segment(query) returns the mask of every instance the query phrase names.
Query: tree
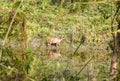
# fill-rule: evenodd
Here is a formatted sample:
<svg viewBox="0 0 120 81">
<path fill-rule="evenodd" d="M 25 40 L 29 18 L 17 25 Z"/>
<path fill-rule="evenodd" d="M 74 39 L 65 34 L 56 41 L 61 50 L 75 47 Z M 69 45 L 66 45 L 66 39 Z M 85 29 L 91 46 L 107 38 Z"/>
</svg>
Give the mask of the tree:
<svg viewBox="0 0 120 81">
<path fill-rule="evenodd" d="M 120 57 L 119 58 L 120 52 L 120 18 L 119 20 L 120 17 L 118 15 L 120 7 L 120 3 L 118 0 L 117 5 L 116 9 L 117 7 L 117 9 L 113 19 L 112 24 L 113 24 L 114 19 L 116 19 L 118 23 L 118 27 L 116 32 L 113 34 L 114 44 L 114 48 L 112 56 L 111 64 L 110 75 L 110 80 L 112 81 L 116 81 L 120 80 L 120 78 L 118 76 L 120 71 L 118 67 L 118 63 L 120 65 L 119 61 Z M 113 27 L 112 30 L 113 32 Z"/>
</svg>

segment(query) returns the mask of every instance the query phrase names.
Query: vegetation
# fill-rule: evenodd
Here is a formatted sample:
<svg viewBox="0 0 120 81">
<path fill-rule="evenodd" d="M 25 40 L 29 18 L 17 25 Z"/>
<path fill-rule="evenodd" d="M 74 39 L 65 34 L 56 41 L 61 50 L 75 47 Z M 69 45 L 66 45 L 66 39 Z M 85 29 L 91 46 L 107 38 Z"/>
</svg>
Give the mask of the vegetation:
<svg viewBox="0 0 120 81">
<path fill-rule="evenodd" d="M 20 0 L 0 0 L 0 58 L 0 81 L 57 81 L 55 80 L 65 81 L 109 81 L 110 68 L 111 64 L 111 56 L 113 52 L 114 48 L 114 38 L 113 33 L 118 30 L 119 23 L 114 19 L 115 16 L 119 16 L 120 11 L 119 10 L 119 1 L 94 0 Z M 51 45 L 51 48 L 47 48 L 46 43 L 50 37 L 62 37 L 63 39 L 58 49 Z M 54 54 L 61 54 L 60 58 Z M 118 9 L 117 15 L 115 14 Z"/>
</svg>

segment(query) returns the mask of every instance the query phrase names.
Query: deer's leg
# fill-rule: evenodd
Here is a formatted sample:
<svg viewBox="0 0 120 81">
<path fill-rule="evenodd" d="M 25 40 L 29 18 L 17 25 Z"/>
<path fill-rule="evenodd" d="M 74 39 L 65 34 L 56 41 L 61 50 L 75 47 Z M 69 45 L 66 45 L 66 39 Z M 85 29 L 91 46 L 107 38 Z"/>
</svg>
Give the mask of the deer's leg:
<svg viewBox="0 0 120 81">
<path fill-rule="evenodd" d="M 51 44 L 49 42 L 48 44 L 48 48 L 50 48 Z"/>
</svg>

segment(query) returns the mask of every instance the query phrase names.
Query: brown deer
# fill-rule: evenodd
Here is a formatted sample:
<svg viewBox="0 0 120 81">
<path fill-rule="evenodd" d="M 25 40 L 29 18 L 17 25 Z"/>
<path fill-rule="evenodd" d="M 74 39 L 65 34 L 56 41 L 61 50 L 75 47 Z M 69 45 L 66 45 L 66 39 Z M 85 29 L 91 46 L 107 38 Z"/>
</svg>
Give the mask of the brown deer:
<svg viewBox="0 0 120 81">
<path fill-rule="evenodd" d="M 53 46 L 57 47 L 61 44 L 59 43 L 64 39 L 61 38 L 53 37 L 51 38 L 50 38 L 48 42 L 48 46 L 55 45 Z"/>
</svg>

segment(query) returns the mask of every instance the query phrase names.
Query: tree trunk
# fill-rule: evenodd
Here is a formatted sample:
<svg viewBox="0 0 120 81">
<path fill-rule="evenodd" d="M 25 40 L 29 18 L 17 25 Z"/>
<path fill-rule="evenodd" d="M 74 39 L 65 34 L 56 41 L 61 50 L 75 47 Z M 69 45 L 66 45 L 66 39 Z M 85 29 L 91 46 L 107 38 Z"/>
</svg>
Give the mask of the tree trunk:
<svg viewBox="0 0 120 81">
<path fill-rule="evenodd" d="M 118 57 L 118 47 L 117 42 L 118 44 L 117 39 L 118 41 L 117 37 L 117 33 L 116 31 L 114 37 L 115 35 L 114 43 L 115 41 L 114 50 L 114 51 L 112 55 L 111 65 L 110 74 L 110 81 L 115 81 L 116 73 L 117 75 L 117 71 Z"/>
<path fill-rule="evenodd" d="M 119 30 L 120 26 L 120 18 L 118 21 L 117 19 L 118 25 L 118 29 L 115 33 L 114 38 L 114 51 L 112 57 L 111 63 L 110 76 L 110 81 L 119 81 L 120 80 L 119 76 L 120 78 L 119 74 L 120 76 L 119 72 L 120 74 L 120 69 L 119 69 L 120 63 L 119 62 L 120 56 L 119 58 L 120 52 L 120 28 Z M 116 65 L 118 65 L 119 63 L 119 66 Z"/>
<path fill-rule="evenodd" d="M 116 20 L 117 20 L 118 24 L 119 33 L 118 40 L 119 51 L 118 52 L 118 59 L 120 59 L 120 17 L 119 15 Z M 120 60 L 118 62 L 117 72 L 118 70 L 117 77 L 117 81 L 120 81 Z"/>
</svg>

